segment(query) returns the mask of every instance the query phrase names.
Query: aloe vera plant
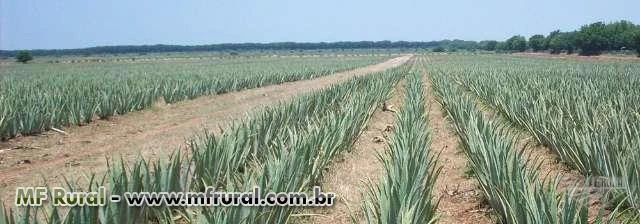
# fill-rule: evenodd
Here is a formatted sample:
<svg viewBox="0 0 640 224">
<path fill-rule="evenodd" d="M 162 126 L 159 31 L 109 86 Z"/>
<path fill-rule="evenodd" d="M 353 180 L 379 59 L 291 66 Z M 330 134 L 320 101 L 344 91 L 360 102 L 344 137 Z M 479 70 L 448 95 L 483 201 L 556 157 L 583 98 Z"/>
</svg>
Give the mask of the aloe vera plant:
<svg viewBox="0 0 640 224">
<path fill-rule="evenodd" d="M 293 124 L 283 128 L 282 135 L 274 139 L 272 144 L 255 155 L 247 156 L 249 161 L 242 174 L 236 174 L 231 186 L 226 182 L 223 189 L 234 191 L 250 189 L 253 185 L 266 189 L 283 192 L 294 191 L 308 191 L 322 178 L 322 170 L 329 165 L 334 156 L 348 149 L 362 130 L 375 108 L 387 97 L 392 87 L 404 73 L 401 68 L 397 69 L 356 79 L 341 85 L 340 87 L 349 89 L 348 94 L 336 94 L 344 96 L 341 101 L 332 100 L 324 102 L 341 102 L 323 116 L 315 117 L 300 124 Z M 200 221 L 207 223 L 222 223 L 226 222 L 241 223 L 284 223 L 290 220 L 290 216 L 296 211 L 295 207 L 231 207 L 206 209 L 201 217 Z M 304 101 L 324 98 L 316 96 L 312 98 L 301 98 Z M 327 92 L 318 94 L 332 93 L 325 96 L 335 96 L 330 88 Z M 258 151 L 257 147 L 246 151 Z M 279 107 L 279 109 L 286 109 L 291 107 Z M 250 148 L 256 144 L 249 144 Z"/>
<path fill-rule="evenodd" d="M 436 210 L 438 203 L 433 194 L 433 187 L 440 171 L 437 163 L 437 159 L 430 147 L 431 143 L 431 137 L 426 116 L 426 108 L 421 77 L 419 73 L 409 75 L 404 104 L 397 115 L 394 135 L 388 143 L 388 150 L 378 154 L 384 168 L 384 173 L 379 183 L 370 183 L 362 206 L 364 217 L 366 223 L 434 223 L 439 219 Z"/>
</svg>

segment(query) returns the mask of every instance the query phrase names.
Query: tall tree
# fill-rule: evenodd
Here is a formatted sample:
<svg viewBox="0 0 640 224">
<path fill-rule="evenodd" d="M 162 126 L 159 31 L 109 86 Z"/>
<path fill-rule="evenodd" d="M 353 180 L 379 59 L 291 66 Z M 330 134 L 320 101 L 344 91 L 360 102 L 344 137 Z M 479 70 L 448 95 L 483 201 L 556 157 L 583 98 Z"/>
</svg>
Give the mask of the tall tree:
<svg viewBox="0 0 640 224">
<path fill-rule="evenodd" d="M 632 40 L 632 46 L 636 51 L 638 55 L 639 58 L 640 56 L 640 27 L 638 28 L 637 28 L 633 35 Z"/>
<path fill-rule="evenodd" d="M 535 53 L 536 52 L 541 50 L 545 50 L 547 49 L 546 42 L 544 35 L 536 34 L 538 35 L 534 35 L 529 38 L 529 45 Z"/>
<path fill-rule="evenodd" d="M 602 22 L 597 22 L 581 27 L 576 36 L 576 45 L 580 50 L 580 55 L 599 55 L 604 51 L 608 49 L 609 45 L 607 36 L 606 25 Z"/>
<path fill-rule="evenodd" d="M 634 32 L 637 28 L 637 26 L 630 22 L 625 20 L 622 20 L 617 22 L 611 23 L 606 25 L 605 30 L 605 36 L 607 39 L 607 43 L 608 45 L 607 50 L 617 50 L 628 49 L 632 48 L 632 44 L 631 44 Z"/>
<path fill-rule="evenodd" d="M 508 46 L 507 42 L 503 41 L 496 43 L 496 50 L 499 51 L 507 51 L 509 50 L 509 46 Z"/>
<path fill-rule="evenodd" d="M 518 35 L 517 35 L 508 39 L 506 42 L 508 49 L 509 50 L 513 51 L 522 52 L 526 51 L 527 47 L 527 41 L 525 37 Z"/>
</svg>

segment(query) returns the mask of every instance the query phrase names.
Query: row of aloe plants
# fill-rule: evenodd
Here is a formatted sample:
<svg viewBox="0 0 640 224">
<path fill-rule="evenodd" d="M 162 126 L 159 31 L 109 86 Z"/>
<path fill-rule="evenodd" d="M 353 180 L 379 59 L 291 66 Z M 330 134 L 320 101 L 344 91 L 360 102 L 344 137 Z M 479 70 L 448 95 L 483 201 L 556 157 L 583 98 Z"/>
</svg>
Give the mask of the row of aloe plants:
<svg viewBox="0 0 640 224">
<path fill-rule="evenodd" d="M 388 150 L 380 153 L 379 158 L 384 168 L 384 174 L 378 183 L 370 183 L 362 207 L 366 223 L 414 223 L 418 224 L 429 223 L 435 223 L 438 219 L 436 212 L 438 201 L 434 198 L 433 191 L 435 182 L 440 172 L 440 168 L 437 163 L 437 159 L 430 147 L 431 143 L 431 132 L 428 126 L 428 120 L 426 114 L 426 107 L 422 81 L 420 73 L 415 72 L 409 77 L 403 106 L 396 116 L 395 134 L 388 143 Z"/>
<path fill-rule="evenodd" d="M 640 125 L 640 93 L 640 67 L 637 63 L 615 62 L 589 62 L 538 60 L 506 58 L 473 60 L 453 58 L 451 63 L 444 63 L 435 69 L 456 76 L 457 82 L 480 97 L 510 121 L 531 133 L 537 141 L 553 150 L 563 162 L 576 169 L 586 176 L 606 179 L 618 199 L 622 199 L 628 207 L 636 209 L 640 213 Z"/>
<path fill-rule="evenodd" d="M 320 179 L 323 169 L 330 163 L 333 156 L 349 148 L 361 131 L 375 108 L 387 98 L 393 85 L 406 73 L 406 67 L 400 67 L 388 71 L 357 78 L 321 91 L 301 96 L 290 102 L 267 108 L 247 120 L 238 122 L 218 135 L 206 134 L 193 140 L 189 147 L 192 151 L 190 156 L 172 155 L 169 161 L 159 160 L 152 164 L 141 159 L 129 169 L 122 162 L 110 169 L 103 179 L 91 181 L 93 187 L 108 183 L 110 192 L 119 193 L 126 191 L 202 191 L 205 186 L 213 186 L 222 191 L 238 192 L 252 190 L 254 186 L 276 192 L 309 191 Z M 16 215 L 6 211 L 0 219 L 18 223 L 32 223 L 36 220 L 44 220 L 48 223 L 143 223 L 148 222 L 171 223 L 175 222 L 200 223 L 282 223 L 288 221 L 296 210 L 296 207 L 242 207 L 208 208 L 129 207 L 121 203 L 109 205 L 97 208 L 85 207 L 75 207 L 63 212 L 56 208 L 40 209 L 31 208 L 26 215 Z M 40 211 L 40 218 L 33 217 Z"/>
<path fill-rule="evenodd" d="M 237 174 L 238 170 L 228 173 L 226 178 L 220 178 L 219 173 L 213 175 L 218 180 L 231 179 L 234 184 L 230 185 L 228 181 L 219 185 L 224 185 L 226 191 L 248 190 L 257 185 L 262 188 L 278 192 L 307 191 L 321 179 L 323 169 L 327 167 L 334 155 L 349 149 L 367 122 L 376 107 L 387 98 L 392 87 L 404 73 L 405 67 L 387 72 L 371 75 L 348 84 L 352 86 L 342 99 L 337 101 L 324 116 L 313 118 L 302 118 L 302 125 L 283 128 L 282 133 L 274 129 L 274 133 L 281 133 L 268 138 L 274 138 L 273 144 L 268 141 L 259 141 L 267 144 L 244 144 L 234 151 L 244 150 L 249 165 L 241 163 L 234 163 L 242 168 L 243 173 Z M 293 207 L 256 207 L 252 208 L 240 207 L 232 207 L 223 209 L 211 209 L 204 212 L 207 223 L 286 223 L 297 209 Z M 198 175 L 198 179 L 213 180 L 213 177 L 207 177 L 208 173 Z M 204 151 L 212 150 L 217 152 L 221 147 L 203 147 Z M 251 132 L 258 129 L 247 127 L 246 131 Z M 254 127 L 269 127 L 273 125 L 258 125 Z M 217 183 L 206 183 L 211 186 Z"/>
<path fill-rule="evenodd" d="M 617 211 L 611 212 L 607 219 L 603 218 L 603 210 L 597 214 L 597 219 L 589 220 L 587 196 L 576 190 L 564 191 L 557 190 L 557 182 L 544 182 L 537 169 L 528 169 L 528 167 L 538 167 L 536 160 L 530 160 L 523 157 L 523 151 L 515 149 L 515 137 L 510 131 L 508 124 L 501 123 L 488 119 L 484 115 L 476 106 L 474 100 L 455 85 L 447 73 L 431 72 L 431 77 L 438 100 L 443 106 L 452 122 L 460 138 L 463 151 L 469 160 L 469 165 L 479 183 L 485 199 L 497 214 L 501 223 L 607 223 L 612 221 Z"/>
<path fill-rule="evenodd" d="M 382 61 L 383 57 L 345 57 L 341 58 L 321 57 L 323 58 L 263 59 L 242 60 L 236 59 L 229 59 L 183 63 L 152 62 L 140 63 L 61 64 L 37 64 L 4 66 L 0 73 L 0 139 L 10 138 L 20 134 L 24 135 L 37 133 L 54 128 L 86 124 L 97 118 L 108 118 L 112 116 L 148 108 L 160 99 L 168 103 L 195 98 L 202 95 L 223 93 L 291 81 L 313 78 Z"/>
</svg>

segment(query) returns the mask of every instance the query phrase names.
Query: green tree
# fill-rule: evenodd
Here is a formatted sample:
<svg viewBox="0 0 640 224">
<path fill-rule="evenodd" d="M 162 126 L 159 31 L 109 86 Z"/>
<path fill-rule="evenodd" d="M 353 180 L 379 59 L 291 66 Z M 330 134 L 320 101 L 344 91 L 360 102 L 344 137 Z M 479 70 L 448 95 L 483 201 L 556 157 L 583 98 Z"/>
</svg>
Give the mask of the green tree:
<svg viewBox="0 0 640 224">
<path fill-rule="evenodd" d="M 32 57 L 31 52 L 24 50 L 20 51 L 19 50 L 16 54 L 16 58 L 17 62 L 26 63 L 29 61 L 33 60 L 33 55 Z"/>
<path fill-rule="evenodd" d="M 598 55 L 609 48 L 608 35 L 607 36 L 606 25 L 602 22 L 598 22 L 583 26 L 577 33 L 576 38 L 576 45 L 580 50 L 580 55 Z"/>
<path fill-rule="evenodd" d="M 445 52 L 445 51 L 444 47 L 440 46 L 437 47 L 431 50 L 434 52 Z"/>
<path fill-rule="evenodd" d="M 545 50 L 547 49 L 545 36 L 543 35 L 537 34 L 539 35 L 534 35 L 529 38 L 529 45 L 535 53 L 536 52 L 541 50 Z"/>
<path fill-rule="evenodd" d="M 636 51 L 638 55 L 639 58 L 640 56 L 640 28 L 637 28 L 636 31 L 635 31 L 632 39 L 633 39 L 632 43 L 633 47 Z"/>
<path fill-rule="evenodd" d="M 576 33 L 574 32 L 557 32 L 555 31 L 551 33 L 547 39 L 548 41 L 548 49 L 550 49 L 552 54 L 557 54 L 563 52 L 561 51 L 565 51 L 569 54 L 572 54 L 574 51 L 576 47 L 575 46 L 575 39 Z"/>
<path fill-rule="evenodd" d="M 498 42 L 496 45 L 496 50 L 499 51 L 508 51 L 509 49 L 509 47 L 507 43 L 505 42 Z"/>
<path fill-rule="evenodd" d="M 605 36 L 607 39 L 607 43 L 608 45 L 607 50 L 617 50 L 628 49 L 632 48 L 632 40 L 634 31 L 638 28 L 631 22 L 624 20 L 608 24 L 605 27 Z"/>
<path fill-rule="evenodd" d="M 560 30 L 555 30 L 551 32 L 550 32 L 548 36 L 545 39 L 545 46 L 547 46 L 547 49 L 550 49 L 550 41 L 557 36 L 560 32 Z"/>
<path fill-rule="evenodd" d="M 498 42 L 494 40 L 490 40 L 486 41 L 481 41 L 482 49 L 489 51 L 495 51 L 498 44 Z"/>
<path fill-rule="evenodd" d="M 527 41 L 525 37 L 518 35 L 517 35 L 510 38 L 506 41 L 506 44 L 508 48 L 508 50 L 520 52 L 522 52 L 526 51 L 527 47 Z"/>
</svg>

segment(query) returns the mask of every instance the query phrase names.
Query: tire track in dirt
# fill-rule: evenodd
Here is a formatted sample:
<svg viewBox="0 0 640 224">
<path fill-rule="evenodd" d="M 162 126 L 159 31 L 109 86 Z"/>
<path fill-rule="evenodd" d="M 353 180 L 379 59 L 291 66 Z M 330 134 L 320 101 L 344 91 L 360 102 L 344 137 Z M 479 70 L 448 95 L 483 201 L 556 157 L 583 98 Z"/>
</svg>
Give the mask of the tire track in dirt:
<svg viewBox="0 0 640 224">
<path fill-rule="evenodd" d="M 193 100 L 182 101 L 171 105 L 157 105 L 150 109 L 113 117 L 111 120 L 99 120 L 85 126 L 70 127 L 64 131 L 69 135 L 64 135 L 54 132 L 46 132 L 40 135 L 15 138 L 5 142 L 0 142 L 0 199 L 5 200 L 12 199 L 17 186 L 42 186 L 45 181 L 51 186 L 62 186 L 62 177 L 66 176 L 73 182 L 83 182 L 85 174 L 96 173 L 100 174 L 106 171 L 106 158 L 121 156 L 127 161 L 132 161 L 140 155 L 149 159 L 167 155 L 177 149 L 187 152 L 184 146 L 187 140 L 206 129 L 219 134 L 219 129 L 230 125 L 233 121 L 246 116 L 249 111 L 289 99 L 298 94 L 318 90 L 350 78 L 384 70 L 403 64 L 412 57 L 407 55 L 394 58 L 381 63 L 317 78 L 216 95 L 203 96 Z"/>
</svg>

